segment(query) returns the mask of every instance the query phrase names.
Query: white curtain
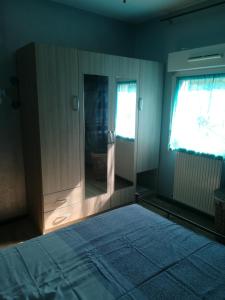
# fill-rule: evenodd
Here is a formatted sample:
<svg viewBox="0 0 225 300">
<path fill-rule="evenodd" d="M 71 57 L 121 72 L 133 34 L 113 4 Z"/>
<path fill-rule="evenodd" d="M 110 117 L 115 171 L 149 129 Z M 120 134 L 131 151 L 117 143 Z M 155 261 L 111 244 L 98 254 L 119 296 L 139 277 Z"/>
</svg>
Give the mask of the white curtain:
<svg viewBox="0 0 225 300">
<path fill-rule="evenodd" d="M 219 75 L 211 75 L 187 77 L 179 78 L 177 82 L 172 119 L 171 130 L 169 145 L 170 149 L 175 150 L 181 150 L 193 151 L 197 153 L 201 153 L 225 157 L 225 74 Z"/>
</svg>

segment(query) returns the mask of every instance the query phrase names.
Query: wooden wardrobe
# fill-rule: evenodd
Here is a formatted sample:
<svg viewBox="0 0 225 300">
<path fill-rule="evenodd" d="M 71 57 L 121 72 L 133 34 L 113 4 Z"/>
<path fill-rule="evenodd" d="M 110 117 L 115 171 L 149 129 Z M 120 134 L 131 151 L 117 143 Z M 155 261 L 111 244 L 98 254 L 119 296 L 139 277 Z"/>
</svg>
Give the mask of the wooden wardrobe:
<svg viewBox="0 0 225 300">
<path fill-rule="evenodd" d="M 151 168 L 157 168 L 158 164 L 162 94 L 162 75 L 163 69 L 161 63 L 83 51 L 76 49 L 40 44 L 30 44 L 17 51 L 17 66 L 19 81 L 23 135 L 23 143 L 26 178 L 27 199 L 29 211 L 40 232 L 44 233 L 69 224 L 92 214 L 131 202 L 134 198 L 137 170 L 140 171 Z M 108 145 L 108 181 L 107 194 L 85 200 L 84 134 L 85 122 L 83 80 L 84 74 L 95 74 L 108 77 L 109 118 L 108 129 L 113 132 L 115 128 L 115 121 L 114 117 L 116 109 L 115 101 L 116 97 L 115 88 L 116 81 L 122 78 L 127 79 L 135 79 L 137 83 L 137 101 L 136 130 L 137 138 L 134 142 L 133 175 L 133 186 L 120 191 L 114 191 L 114 172 L 115 148 L 113 144 Z"/>
</svg>

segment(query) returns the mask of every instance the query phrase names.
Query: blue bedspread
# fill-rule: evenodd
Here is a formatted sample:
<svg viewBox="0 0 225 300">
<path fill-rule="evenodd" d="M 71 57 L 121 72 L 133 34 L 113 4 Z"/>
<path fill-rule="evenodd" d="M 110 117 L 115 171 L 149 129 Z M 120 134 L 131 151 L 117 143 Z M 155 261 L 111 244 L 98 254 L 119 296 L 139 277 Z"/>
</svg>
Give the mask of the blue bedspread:
<svg viewBox="0 0 225 300">
<path fill-rule="evenodd" d="M 0 299 L 49 299 L 104 300 L 119 299 L 123 300 L 138 299 L 192 299 L 225 299 L 225 247 L 196 234 L 137 205 L 126 206 L 89 219 L 85 221 L 7 249 L 0 251 Z"/>
</svg>

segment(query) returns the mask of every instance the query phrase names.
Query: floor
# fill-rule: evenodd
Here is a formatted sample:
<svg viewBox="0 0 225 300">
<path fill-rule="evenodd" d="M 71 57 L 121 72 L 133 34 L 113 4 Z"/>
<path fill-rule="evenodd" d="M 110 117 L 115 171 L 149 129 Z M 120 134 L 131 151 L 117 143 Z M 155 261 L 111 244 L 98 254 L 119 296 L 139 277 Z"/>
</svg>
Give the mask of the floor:
<svg viewBox="0 0 225 300">
<path fill-rule="evenodd" d="M 9 246 L 20 243 L 35 237 L 38 235 L 31 221 L 28 217 L 22 217 L 3 224 L 0 224 L 0 249 Z"/>
<path fill-rule="evenodd" d="M 115 190 L 117 190 L 131 186 L 133 186 L 133 182 L 132 182 L 117 175 L 115 175 Z"/>
<path fill-rule="evenodd" d="M 92 167 L 86 166 L 85 169 L 85 197 L 86 199 L 89 198 L 106 193 L 107 193 L 107 175 L 106 170 L 101 170 L 101 173 L 99 170 L 99 174 L 95 174 L 97 173 L 96 169 L 95 172 Z"/>
<path fill-rule="evenodd" d="M 214 231 L 216 231 L 215 229 L 214 218 L 205 214 L 202 214 L 202 213 L 191 208 L 185 207 L 174 202 L 150 196 L 145 196 L 139 203 L 140 205 L 165 217 L 168 218 L 168 214 L 165 212 L 152 206 L 151 203 L 158 205 L 179 215 L 182 217 L 186 218 L 198 224 Z M 191 224 L 174 216 L 170 215 L 169 219 L 181 225 L 194 231 L 194 232 L 202 234 L 214 240 L 216 239 L 215 236 L 210 233 L 207 232 L 202 230 Z"/>
<path fill-rule="evenodd" d="M 0 225 L 0 248 L 4 248 L 27 240 L 37 236 L 37 235 L 30 219 L 28 218 L 21 218 L 16 220 Z M 166 213 L 154 207 L 150 203 L 150 201 L 161 206 L 177 213 L 178 214 L 206 227 L 214 230 L 214 222 L 213 218 L 209 217 L 191 209 L 185 208 L 181 206 L 178 206 L 173 203 L 155 197 L 149 196 L 145 196 L 139 203 L 140 205 L 165 217 L 167 217 Z M 170 215 L 171 220 L 198 233 L 205 235 L 212 239 L 215 239 L 214 236 L 199 229 L 192 225 Z"/>
<path fill-rule="evenodd" d="M 88 173 L 86 173 L 85 190 L 85 197 L 86 199 L 97 196 L 102 194 L 107 193 L 107 181 L 103 179 L 105 178 L 99 179 L 97 180 L 95 176 L 92 176 L 90 172 Z M 115 178 L 115 190 L 117 190 L 131 186 L 133 186 L 133 183 L 121 177 L 116 175 Z"/>
</svg>

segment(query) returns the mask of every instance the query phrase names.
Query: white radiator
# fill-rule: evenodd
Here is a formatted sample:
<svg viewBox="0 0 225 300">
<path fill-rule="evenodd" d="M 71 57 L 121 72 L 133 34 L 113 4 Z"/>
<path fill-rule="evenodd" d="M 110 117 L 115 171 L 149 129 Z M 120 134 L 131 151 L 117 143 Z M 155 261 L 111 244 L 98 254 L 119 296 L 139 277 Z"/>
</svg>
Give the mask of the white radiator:
<svg viewBox="0 0 225 300">
<path fill-rule="evenodd" d="M 222 160 L 220 160 L 179 152 L 176 154 L 175 171 L 174 178 L 173 197 L 175 200 L 197 209 L 211 215 L 214 215 L 214 190 L 220 187 L 220 183 L 222 166 Z"/>
</svg>

